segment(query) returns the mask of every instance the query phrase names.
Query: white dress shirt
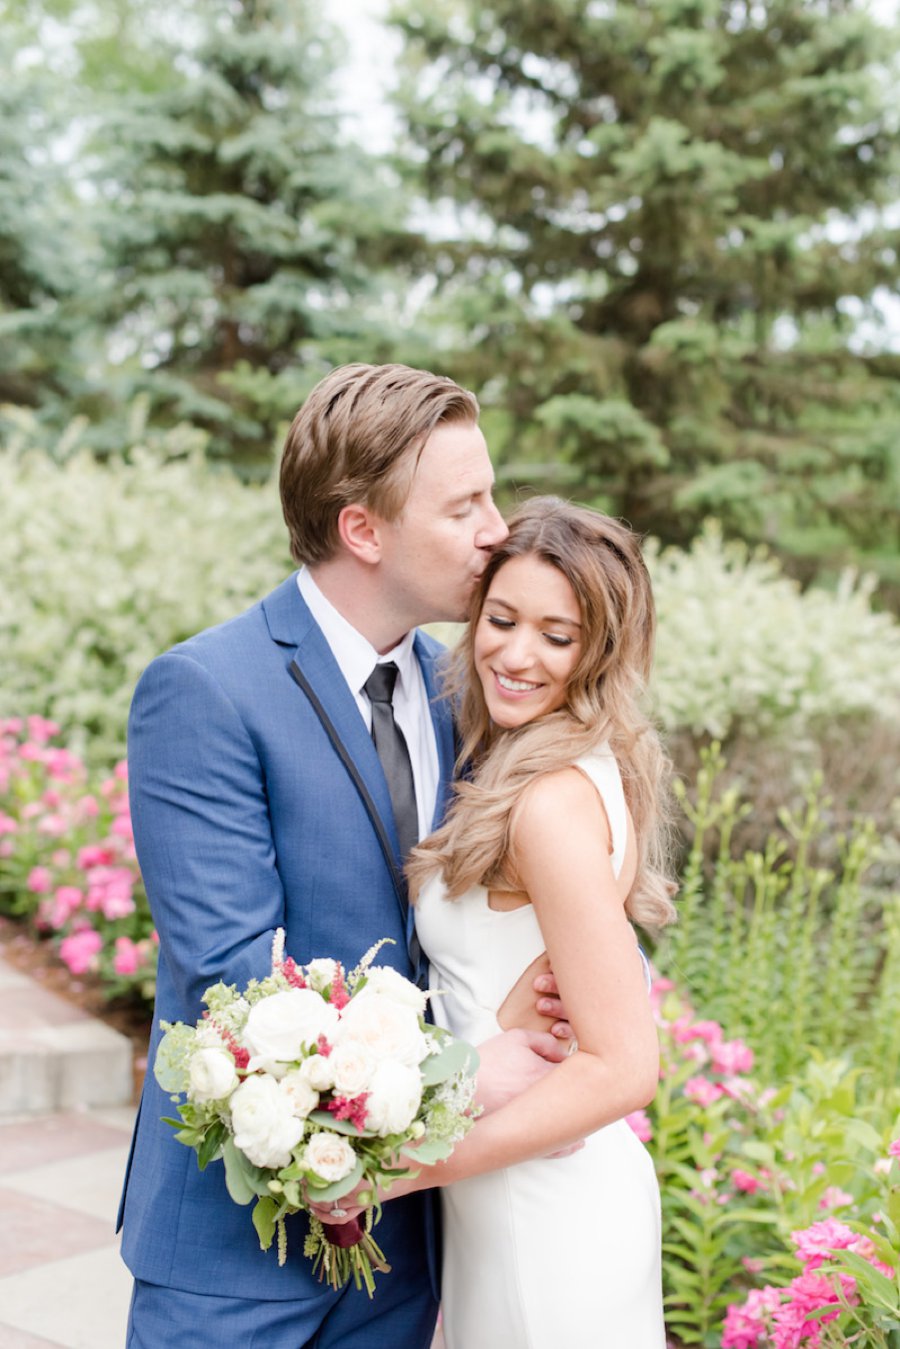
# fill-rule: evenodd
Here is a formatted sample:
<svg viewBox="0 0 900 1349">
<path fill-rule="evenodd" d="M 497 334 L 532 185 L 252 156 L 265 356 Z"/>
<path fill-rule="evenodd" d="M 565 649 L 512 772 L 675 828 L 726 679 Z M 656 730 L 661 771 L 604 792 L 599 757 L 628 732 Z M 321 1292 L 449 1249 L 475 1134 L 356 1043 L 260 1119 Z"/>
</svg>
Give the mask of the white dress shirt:
<svg viewBox="0 0 900 1349">
<path fill-rule="evenodd" d="M 372 725 L 371 703 L 362 688 L 377 664 L 393 661 L 399 669 L 393 696 L 394 717 L 405 738 L 413 770 L 420 840 L 431 831 L 439 779 L 439 767 L 436 740 L 424 679 L 413 649 L 414 632 L 409 632 L 391 651 L 380 655 L 364 636 L 348 622 L 323 594 L 313 579 L 307 567 L 298 572 L 298 588 L 327 641 L 370 734 Z"/>
</svg>

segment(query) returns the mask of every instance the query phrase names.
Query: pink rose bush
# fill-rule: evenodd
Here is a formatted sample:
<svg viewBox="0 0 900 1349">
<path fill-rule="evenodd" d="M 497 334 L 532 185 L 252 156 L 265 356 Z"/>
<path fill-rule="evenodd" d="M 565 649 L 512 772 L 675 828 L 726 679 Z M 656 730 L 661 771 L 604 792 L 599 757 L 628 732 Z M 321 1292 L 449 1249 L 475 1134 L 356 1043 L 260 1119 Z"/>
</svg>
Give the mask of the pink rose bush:
<svg viewBox="0 0 900 1349">
<path fill-rule="evenodd" d="M 59 727 L 42 717 L 0 719 L 0 911 L 28 919 L 39 933 L 56 942 L 60 958 L 74 975 L 96 974 L 109 996 L 129 995 L 152 1001 L 156 963 L 156 939 L 135 855 L 128 802 L 126 765 L 120 762 L 109 776 L 94 786 L 80 757 L 58 744 Z"/>
</svg>

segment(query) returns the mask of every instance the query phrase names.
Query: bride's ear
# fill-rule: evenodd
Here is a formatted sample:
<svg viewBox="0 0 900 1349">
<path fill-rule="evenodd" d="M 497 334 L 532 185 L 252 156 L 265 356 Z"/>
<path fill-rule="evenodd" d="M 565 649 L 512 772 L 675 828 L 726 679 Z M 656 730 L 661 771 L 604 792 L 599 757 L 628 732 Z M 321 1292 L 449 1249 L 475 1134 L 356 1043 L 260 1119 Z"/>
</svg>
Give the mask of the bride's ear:
<svg viewBox="0 0 900 1349">
<path fill-rule="evenodd" d="M 373 565 L 379 561 L 381 556 L 380 518 L 365 505 L 358 503 L 353 503 L 342 508 L 338 518 L 338 533 L 342 545 L 349 554 L 367 565 Z"/>
</svg>

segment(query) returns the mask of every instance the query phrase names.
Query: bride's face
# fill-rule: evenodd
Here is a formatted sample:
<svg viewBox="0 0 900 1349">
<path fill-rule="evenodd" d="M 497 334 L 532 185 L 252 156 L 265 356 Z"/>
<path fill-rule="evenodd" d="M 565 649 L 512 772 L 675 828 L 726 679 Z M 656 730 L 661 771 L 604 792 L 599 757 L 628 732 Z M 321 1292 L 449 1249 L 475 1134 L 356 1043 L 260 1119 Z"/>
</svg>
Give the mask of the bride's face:
<svg viewBox="0 0 900 1349">
<path fill-rule="evenodd" d="M 527 555 L 505 561 L 493 578 L 476 625 L 474 640 L 474 660 L 491 720 L 505 729 L 515 728 L 564 706 L 568 684 L 581 653 L 581 611 L 570 581 L 555 567 L 537 557 Z"/>
</svg>

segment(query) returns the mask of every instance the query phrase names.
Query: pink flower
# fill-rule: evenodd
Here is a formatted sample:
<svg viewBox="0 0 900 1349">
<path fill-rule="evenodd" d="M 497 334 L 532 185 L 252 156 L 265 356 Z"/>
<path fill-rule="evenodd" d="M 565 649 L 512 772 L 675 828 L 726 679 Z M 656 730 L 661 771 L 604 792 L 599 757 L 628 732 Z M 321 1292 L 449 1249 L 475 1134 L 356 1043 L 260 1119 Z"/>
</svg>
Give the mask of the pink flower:
<svg viewBox="0 0 900 1349">
<path fill-rule="evenodd" d="M 48 893 L 52 887 L 52 876 L 48 868 L 41 866 L 36 866 L 31 869 L 26 882 L 27 887 L 32 893 L 39 894 Z"/>
<path fill-rule="evenodd" d="M 128 781 L 128 770 L 126 761 L 119 761 L 114 768 L 114 776 L 121 781 Z"/>
<path fill-rule="evenodd" d="M 27 717 L 28 733 L 33 740 L 43 744 L 60 733 L 60 726 L 56 723 L 37 714 L 33 714 Z M 21 730 L 21 720 L 18 726 Z"/>
<path fill-rule="evenodd" d="M 0 811 L 0 835 L 15 833 L 19 829 L 16 820 Z"/>
<path fill-rule="evenodd" d="M 821 1326 L 836 1318 L 841 1311 L 836 1284 L 838 1279 L 844 1297 L 849 1301 L 855 1300 L 856 1282 L 851 1276 L 824 1276 L 808 1269 L 791 1282 L 787 1290 L 789 1300 L 775 1311 L 773 1317 L 774 1326 L 772 1338 L 775 1349 L 794 1349 L 805 1338 L 812 1347 L 820 1344 Z M 833 1304 L 834 1310 L 821 1315 L 813 1315 L 818 1309 Z"/>
<path fill-rule="evenodd" d="M 62 814 L 47 814 L 40 822 L 38 826 L 38 831 L 43 834 L 53 837 L 58 837 L 64 835 L 70 828 L 69 822 Z"/>
<path fill-rule="evenodd" d="M 93 867 L 109 865 L 113 860 L 113 854 L 111 850 L 100 845 L 92 844 L 80 849 L 77 856 L 77 864 L 80 869 L 87 871 Z"/>
<path fill-rule="evenodd" d="M 45 751 L 41 745 L 30 741 L 26 741 L 18 748 L 18 756 L 20 760 L 27 762 L 38 762 L 43 760 Z"/>
<path fill-rule="evenodd" d="M 111 824 L 111 833 L 129 841 L 133 840 L 133 828 L 129 814 L 123 814 L 116 817 Z"/>
<path fill-rule="evenodd" d="M 703 1107 L 711 1106 L 723 1093 L 721 1087 L 705 1078 L 699 1076 L 688 1079 L 684 1086 L 684 1094 L 686 1098 Z"/>
<path fill-rule="evenodd" d="M 84 895 L 77 887 L 67 886 L 61 886 L 56 891 L 52 899 L 47 899 L 42 902 L 39 912 L 40 919 L 53 929 L 59 930 L 66 925 L 74 912 L 80 907 Z"/>
<path fill-rule="evenodd" d="M 852 1249 L 865 1259 L 889 1279 L 893 1279 L 895 1275 L 895 1269 L 880 1259 L 873 1241 L 868 1236 L 859 1236 Z"/>
<path fill-rule="evenodd" d="M 626 1122 L 641 1142 L 650 1142 L 653 1136 L 651 1124 L 645 1110 L 639 1109 L 625 1116 Z"/>
<path fill-rule="evenodd" d="M 829 1259 L 834 1249 L 844 1249 L 853 1245 L 857 1238 L 850 1228 L 835 1218 L 827 1218 L 813 1224 L 806 1229 L 792 1231 L 791 1237 L 795 1244 L 799 1257 L 809 1269 L 817 1269 L 825 1259 Z"/>
<path fill-rule="evenodd" d="M 767 1285 L 767 1287 L 750 1291 L 743 1305 L 731 1304 L 727 1309 L 721 1342 L 722 1349 L 754 1349 L 768 1333 L 771 1315 L 781 1304 L 781 1290 Z"/>
<path fill-rule="evenodd" d="M 80 798 L 77 804 L 80 816 L 85 819 L 90 818 L 95 818 L 99 813 L 99 806 L 95 796 L 89 794 Z"/>
<path fill-rule="evenodd" d="M 103 944 L 100 934 L 92 928 L 85 928 L 64 938 L 60 945 L 60 957 L 74 975 L 83 974 L 94 967 Z"/>
<path fill-rule="evenodd" d="M 853 1203 L 853 1197 L 852 1195 L 836 1186 L 828 1186 L 820 1198 L 818 1207 L 821 1209 L 832 1209 L 846 1206 Z"/>
<path fill-rule="evenodd" d="M 826 1169 L 824 1163 L 818 1161 L 813 1164 L 811 1169 L 814 1176 L 823 1175 Z"/>
<path fill-rule="evenodd" d="M 736 1168 L 731 1173 L 731 1180 L 737 1190 L 753 1195 L 760 1187 L 761 1183 L 759 1178 L 743 1170 Z"/>
<path fill-rule="evenodd" d="M 892 1141 L 888 1146 L 888 1154 L 893 1157 L 900 1158 L 900 1138 L 899 1138 Z"/>
<path fill-rule="evenodd" d="M 84 770 L 80 759 L 65 748 L 59 748 L 46 751 L 45 759 L 48 775 L 52 778 L 59 781 L 70 782 Z"/>
<path fill-rule="evenodd" d="M 116 937 L 113 965 L 115 973 L 123 976 L 134 975 L 143 963 L 143 953 L 139 945 L 126 936 Z"/>
<path fill-rule="evenodd" d="M 739 1040 L 732 1041 L 710 1042 L 712 1066 L 715 1071 L 727 1075 L 747 1073 L 752 1070 L 754 1062 L 753 1051 Z"/>
</svg>

